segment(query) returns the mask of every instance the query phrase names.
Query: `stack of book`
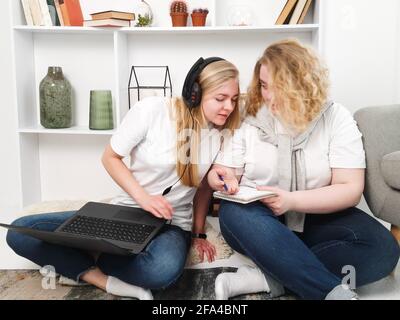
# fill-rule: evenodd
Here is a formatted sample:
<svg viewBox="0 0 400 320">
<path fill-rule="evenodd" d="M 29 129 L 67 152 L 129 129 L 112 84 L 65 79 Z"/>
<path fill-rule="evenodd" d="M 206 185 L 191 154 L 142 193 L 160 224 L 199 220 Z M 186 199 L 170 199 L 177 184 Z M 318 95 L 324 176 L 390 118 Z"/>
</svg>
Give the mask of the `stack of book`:
<svg viewBox="0 0 400 320">
<path fill-rule="evenodd" d="M 130 12 L 113 11 L 107 11 L 92 13 L 91 16 L 92 20 L 84 20 L 84 26 L 91 27 L 130 27 L 135 19 L 135 14 Z"/>
<path fill-rule="evenodd" d="M 279 25 L 286 24 L 302 24 L 312 4 L 312 0 L 287 0 L 275 24 Z"/>
<path fill-rule="evenodd" d="M 83 16 L 79 0 L 21 0 L 27 25 L 36 26 L 83 26 Z"/>
</svg>

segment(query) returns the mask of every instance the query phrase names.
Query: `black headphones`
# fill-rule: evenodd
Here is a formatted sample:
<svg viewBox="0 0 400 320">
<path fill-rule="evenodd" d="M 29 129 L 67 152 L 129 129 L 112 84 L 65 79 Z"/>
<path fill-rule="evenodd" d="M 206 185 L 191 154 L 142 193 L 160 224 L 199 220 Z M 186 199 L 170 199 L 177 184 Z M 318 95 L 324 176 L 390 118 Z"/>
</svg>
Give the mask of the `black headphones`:
<svg viewBox="0 0 400 320">
<path fill-rule="evenodd" d="M 182 97 L 186 105 L 191 109 L 198 107 L 200 105 L 202 97 L 202 90 L 198 80 L 200 74 L 204 69 L 208 65 L 214 62 L 219 61 L 226 60 L 219 57 L 210 57 L 204 60 L 201 56 L 196 62 L 189 71 L 186 77 L 183 87 L 182 93 Z"/>
</svg>

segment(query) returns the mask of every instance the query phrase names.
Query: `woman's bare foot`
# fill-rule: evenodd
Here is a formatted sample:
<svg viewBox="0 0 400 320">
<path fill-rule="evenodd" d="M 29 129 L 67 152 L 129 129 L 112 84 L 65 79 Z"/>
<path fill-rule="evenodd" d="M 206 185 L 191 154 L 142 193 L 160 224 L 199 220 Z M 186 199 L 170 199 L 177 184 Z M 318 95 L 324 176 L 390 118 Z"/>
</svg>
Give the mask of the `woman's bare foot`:
<svg viewBox="0 0 400 320">
<path fill-rule="evenodd" d="M 87 272 L 81 276 L 81 280 L 82 280 L 99 288 L 105 291 L 106 291 L 107 279 L 108 281 L 108 276 L 103 273 L 100 269 L 96 267 L 95 269 L 92 269 Z"/>
<path fill-rule="evenodd" d="M 96 267 L 95 269 L 90 270 L 81 276 L 81 280 L 91 284 L 107 292 L 117 296 L 127 297 L 131 297 L 136 298 L 142 300 L 153 300 L 153 297 L 151 291 L 122 281 L 114 277 L 105 275 L 100 269 Z"/>
</svg>

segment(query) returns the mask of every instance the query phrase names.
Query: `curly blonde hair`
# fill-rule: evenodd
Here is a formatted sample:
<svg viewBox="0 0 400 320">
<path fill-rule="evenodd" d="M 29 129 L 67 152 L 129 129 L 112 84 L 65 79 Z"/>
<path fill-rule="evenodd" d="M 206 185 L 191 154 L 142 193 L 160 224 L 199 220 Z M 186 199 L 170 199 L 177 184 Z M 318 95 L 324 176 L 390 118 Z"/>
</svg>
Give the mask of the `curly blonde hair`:
<svg viewBox="0 0 400 320">
<path fill-rule="evenodd" d="M 317 56 L 311 49 L 304 46 L 294 39 L 288 39 L 271 44 L 264 52 L 262 56 L 257 62 L 254 69 L 253 78 L 249 88 L 245 107 L 246 115 L 250 115 L 255 116 L 264 102 L 261 94 L 260 71 L 262 65 L 267 66 L 270 74 L 271 82 L 268 87 L 273 93 L 273 102 L 277 107 L 276 114 L 286 127 L 292 128 L 299 132 L 304 131 L 308 125 L 319 113 L 323 105 L 327 101 L 329 83 L 328 76 L 328 70 L 321 62 Z"/>
</svg>

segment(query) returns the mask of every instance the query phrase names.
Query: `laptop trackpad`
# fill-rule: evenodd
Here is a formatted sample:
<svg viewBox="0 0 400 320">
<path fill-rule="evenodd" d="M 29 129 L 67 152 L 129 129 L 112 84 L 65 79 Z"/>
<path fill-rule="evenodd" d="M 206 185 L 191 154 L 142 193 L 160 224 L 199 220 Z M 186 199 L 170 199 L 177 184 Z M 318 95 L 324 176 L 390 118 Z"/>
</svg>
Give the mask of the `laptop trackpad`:
<svg viewBox="0 0 400 320">
<path fill-rule="evenodd" d="M 137 222 L 139 222 L 145 218 L 148 214 L 144 212 L 135 212 L 124 210 L 120 210 L 112 217 L 118 219 L 119 219 L 127 221 L 131 220 Z"/>
</svg>

